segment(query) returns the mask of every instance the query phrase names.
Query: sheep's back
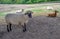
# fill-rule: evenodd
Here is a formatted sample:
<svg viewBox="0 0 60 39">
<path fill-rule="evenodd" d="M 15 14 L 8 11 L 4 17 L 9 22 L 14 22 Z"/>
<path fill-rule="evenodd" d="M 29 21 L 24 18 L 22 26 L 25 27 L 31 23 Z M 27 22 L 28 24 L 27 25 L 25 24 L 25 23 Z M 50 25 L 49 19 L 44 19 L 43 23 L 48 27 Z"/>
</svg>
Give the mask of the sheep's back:
<svg viewBox="0 0 60 39">
<path fill-rule="evenodd" d="M 18 26 L 19 23 L 23 23 L 22 24 L 26 21 L 28 17 L 23 14 L 10 14 L 6 15 L 6 22 L 8 23 L 17 24 Z"/>
</svg>

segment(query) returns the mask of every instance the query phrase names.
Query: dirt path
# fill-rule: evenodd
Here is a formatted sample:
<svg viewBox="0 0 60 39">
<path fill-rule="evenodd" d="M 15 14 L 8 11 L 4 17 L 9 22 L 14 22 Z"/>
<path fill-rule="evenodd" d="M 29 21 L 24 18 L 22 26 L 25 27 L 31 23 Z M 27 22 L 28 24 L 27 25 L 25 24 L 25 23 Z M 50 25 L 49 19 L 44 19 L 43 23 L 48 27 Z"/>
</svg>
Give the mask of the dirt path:
<svg viewBox="0 0 60 39">
<path fill-rule="evenodd" d="M 42 16 L 37 16 L 39 17 L 35 17 L 29 20 L 29 23 L 27 25 L 27 30 L 24 34 L 22 31 L 22 27 L 19 28 L 18 26 L 12 26 L 13 31 L 12 29 L 12 31 L 8 33 L 6 30 L 6 25 L 0 25 L 0 38 L 3 39 L 60 39 L 60 17 L 56 17 L 54 18 Z"/>
</svg>

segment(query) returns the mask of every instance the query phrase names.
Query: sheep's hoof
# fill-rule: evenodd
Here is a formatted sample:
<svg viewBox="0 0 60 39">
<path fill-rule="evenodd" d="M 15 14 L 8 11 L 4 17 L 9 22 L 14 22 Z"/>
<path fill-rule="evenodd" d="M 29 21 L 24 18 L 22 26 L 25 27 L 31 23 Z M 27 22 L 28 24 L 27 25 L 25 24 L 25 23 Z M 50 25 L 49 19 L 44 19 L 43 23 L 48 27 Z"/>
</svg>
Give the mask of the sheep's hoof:
<svg viewBox="0 0 60 39">
<path fill-rule="evenodd" d="M 10 32 L 10 31 L 7 27 L 7 31 Z"/>
<path fill-rule="evenodd" d="M 26 32 L 26 29 L 23 29 L 23 32 Z"/>
<path fill-rule="evenodd" d="M 8 29 L 6 30 L 9 32 L 10 32 Z"/>
<path fill-rule="evenodd" d="M 12 31 L 11 27 L 10 30 L 11 31 Z"/>
<path fill-rule="evenodd" d="M 12 31 L 12 29 L 7 29 L 8 32 Z"/>
</svg>

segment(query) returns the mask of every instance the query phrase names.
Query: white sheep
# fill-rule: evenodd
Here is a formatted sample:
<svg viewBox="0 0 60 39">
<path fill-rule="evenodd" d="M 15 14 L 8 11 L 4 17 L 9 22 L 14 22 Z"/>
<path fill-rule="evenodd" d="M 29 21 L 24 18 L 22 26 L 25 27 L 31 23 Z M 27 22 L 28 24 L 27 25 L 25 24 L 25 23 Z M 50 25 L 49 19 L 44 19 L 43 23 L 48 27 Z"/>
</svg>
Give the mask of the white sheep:
<svg viewBox="0 0 60 39">
<path fill-rule="evenodd" d="M 25 12 L 27 13 L 21 14 L 23 13 L 19 14 L 18 13 L 8 14 L 6 15 L 5 18 L 7 25 L 7 30 L 8 32 L 12 30 L 11 27 L 12 24 L 17 25 L 22 25 L 23 29 L 23 32 L 27 31 L 26 30 L 26 23 L 28 23 L 29 18 L 32 18 L 32 13 L 34 12 L 30 11 Z"/>
<path fill-rule="evenodd" d="M 17 10 L 16 13 L 23 13 L 24 11 L 24 9 L 20 9 L 22 10 Z"/>
<path fill-rule="evenodd" d="M 51 6 L 47 6 L 47 10 L 52 10 L 55 9 Z"/>
</svg>

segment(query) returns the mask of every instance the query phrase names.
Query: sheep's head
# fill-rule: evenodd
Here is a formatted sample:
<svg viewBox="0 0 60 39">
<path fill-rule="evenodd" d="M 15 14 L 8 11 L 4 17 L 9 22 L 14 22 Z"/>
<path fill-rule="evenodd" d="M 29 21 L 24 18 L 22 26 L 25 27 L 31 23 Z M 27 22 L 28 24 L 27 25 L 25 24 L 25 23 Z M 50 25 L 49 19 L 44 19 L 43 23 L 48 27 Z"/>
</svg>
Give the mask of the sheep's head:
<svg viewBox="0 0 60 39">
<path fill-rule="evenodd" d="M 31 17 L 32 19 L 32 16 L 33 12 L 29 10 L 27 11 L 26 11 L 25 15 L 28 15 L 30 19 Z"/>
<path fill-rule="evenodd" d="M 22 9 L 22 12 L 24 12 L 24 9 Z"/>
<path fill-rule="evenodd" d="M 55 10 L 55 13 L 58 13 L 60 11 Z"/>
</svg>

